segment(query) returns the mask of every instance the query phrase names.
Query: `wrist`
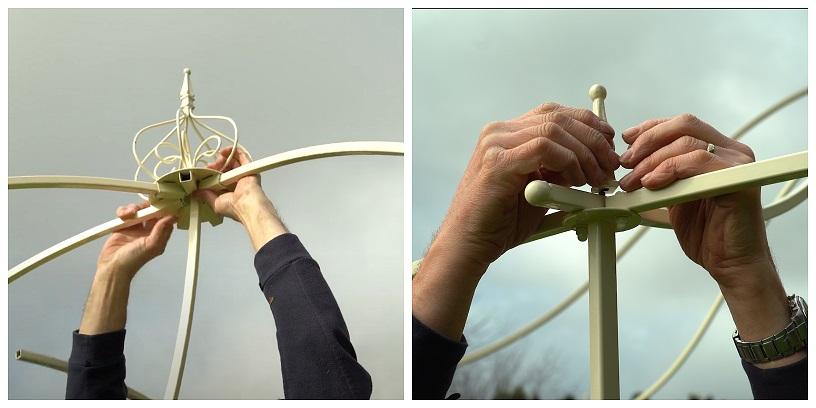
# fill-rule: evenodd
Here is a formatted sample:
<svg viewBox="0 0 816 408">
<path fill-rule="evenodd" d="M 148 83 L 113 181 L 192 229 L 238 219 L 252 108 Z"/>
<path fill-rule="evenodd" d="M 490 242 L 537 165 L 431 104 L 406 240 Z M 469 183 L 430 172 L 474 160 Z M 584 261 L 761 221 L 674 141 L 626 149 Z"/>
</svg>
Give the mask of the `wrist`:
<svg viewBox="0 0 816 408">
<path fill-rule="evenodd" d="M 94 277 L 90 292 L 88 296 L 79 329 L 80 334 L 92 335 L 116 331 L 124 328 L 130 288 L 131 279 L 124 274 L 106 269 L 100 269 Z"/>
<path fill-rule="evenodd" d="M 448 228 L 442 226 L 427 251 L 423 264 L 434 264 L 441 266 L 446 270 L 453 271 L 460 275 L 463 280 L 478 282 L 486 271 L 492 261 L 485 258 L 485 251 L 457 228 Z"/>
<path fill-rule="evenodd" d="M 129 287 L 139 268 L 126 268 L 116 265 L 109 265 L 98 265 L 93 280 L 92 285 L 102 285 L 114 287 L 121 287 L 125 286 Z"/>
<path fill-rule="evenodd" d="M 720 288 L 741 338 L 746 341 L 756 341 L 774 335 L 787 326 L 791 318 L 789 302 L 783 286 L 776 270 L 772 263 L 750 265 L 744 269 L 733 270 L 734 277 L 728 280 L 726 284 L 720 283 Z M 736 279 L 739 275 L 743 279 Z"/>
<path fill-rule="evenodd" d="M 253 211 L 243 211 L 239 221 L 244 226 L 250 238 L 253 248 L 257 251 L 266 243 L 278 236 L 288 232 L 285 226 L 281 220 L 273 204 L 269 200 L 264 197 L 264 201 L 253 206 Z"/>
</svg>

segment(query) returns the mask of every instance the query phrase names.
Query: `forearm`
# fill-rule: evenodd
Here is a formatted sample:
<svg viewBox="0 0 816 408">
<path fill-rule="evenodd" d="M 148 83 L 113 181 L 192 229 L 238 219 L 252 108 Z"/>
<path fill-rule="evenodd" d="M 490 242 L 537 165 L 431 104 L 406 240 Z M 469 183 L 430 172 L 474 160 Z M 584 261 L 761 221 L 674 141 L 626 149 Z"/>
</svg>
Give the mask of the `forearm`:
<svg viewBox="0 0 816 408">
<path fill-rule="evenodd" d="M 121 274 L 100 270 L 95 274 L 78 332 L 85 335 L 92 335 L 112 332 L 124 329 L 127 315 L 127 307 L 131 280 Z"/>
<path fill-rule="evenodd" d="M 431 329 L 454 341 L 460 341 L 465 326 L 474 293 L 481 277 L 487 269 L 487 265 L 475 264 L 467 254 L 463 244 L 440 231 L 427 253 L 418 272 L 412 282 L 412 312 L 415 318 Z"/>
<path fill-rule="evenodd" d="M 731 314 L 741 339 L 747 341 L 757 341 L 776 334 L 786 327 L 791 321 L 791 312 L 786 293 L 774 265 L 769 258 L 768 262 L 744 267 L 733 273 L 746 277 L 735 285 L 726 285 L 720 284 L 721 291 Z M 807 356 L 806 350 L 802 350 L 794 354 L 771 362 L 755 364 L 758 368 L 773 368 L 785 366 L 799 361 Z"/>
<path fill-rule="evenodd" d="M 295 235 L 284 234 L 265 244 L 256 254 L 255 264 L 259 277 L 261 289 L 269 302 L 275 319 L 284 385 L 284 391 L 286 399 L 365 399 L 370 397 L 372 388 L 370 376 L 358 361 L 345 323 L 339 307 L 316 262 L 309 255 Z"/>
<path fill-rule="evenodd" d="M 273 204 L 265 197 L 255 199 L 253 203 L 246 205 L 239 215 L 239 220 L 246 230 L 249 236 L 253 248 L 257 251 L 268 242 L 288 231 L 279 216 Z"/>
</svg>

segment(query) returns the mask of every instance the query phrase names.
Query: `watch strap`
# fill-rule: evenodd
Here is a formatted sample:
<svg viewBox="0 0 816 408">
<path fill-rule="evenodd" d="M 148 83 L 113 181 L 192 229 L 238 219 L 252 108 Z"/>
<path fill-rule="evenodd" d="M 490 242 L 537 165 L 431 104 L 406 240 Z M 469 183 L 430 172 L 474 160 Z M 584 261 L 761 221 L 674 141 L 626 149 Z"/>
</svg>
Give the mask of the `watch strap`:
<svg viewBox="0 0 816 408">
<path fill-rule="evenodd" d="M 807 305 L 800 296 L 789 296 L 789 300 L 793 312 L 792 321 L 782 330 L 778 333 L 761 340 L 752 342 L 746 342 L 740 339 L 736 330 L 733 339 L 737 351 L 741 358 L 750 363 L 763 363 L 777 360 L 793 354 L 807 347 Z"/>
</svg>

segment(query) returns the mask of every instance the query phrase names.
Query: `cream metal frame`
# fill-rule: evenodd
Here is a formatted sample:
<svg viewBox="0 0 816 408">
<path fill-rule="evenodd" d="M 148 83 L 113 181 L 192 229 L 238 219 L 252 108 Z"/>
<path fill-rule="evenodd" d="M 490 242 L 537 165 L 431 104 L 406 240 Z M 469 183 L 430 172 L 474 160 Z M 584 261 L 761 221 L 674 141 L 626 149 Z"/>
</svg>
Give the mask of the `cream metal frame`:
<svg viewBox="0 0 816 408">
<path fill-rule="evenodd" d="M 59 175 L 9 177 L 9 189 L 59 188 L 103 190 L 136 193 L 151 202 L 150 206 L 138 212 L 134 218 L 123 220 L 117 218 L 89 229 L 50 247 L 15 266 L 9 271 L 8 284 L 12 283 L 37 267 L 87 243 L 124 228 L 168 214 L 177 214 L 179 229 L 188 229 L 188 246 L 185 281 L 176 342 L 164 399 L 177 399 L 180 392 L 192 325 L 198 274 L 200 233 L 201 222 L 210 221 L 215 227 L 221 220 L 208 206 L 191 197 L 192 193 L 199 189 L 223 190 L 228 188 L 243 177 L 309 160 L 352 155 L 371 155 L 404 156 L 404 145 L 400 142 L 367 141 L 334 143 L 301 148 L 259 159 L 224 173 L 195 166 L 200 163 L 207 164 L 205 158 L 214 156 L 219 149 L 210 147 L 209 142 L 214 141 L 220 146 L 222 138 L 233 143 L 229 157 L 233 156 L 236 148 L 244 148 L 237 143 L 237 127 L 232 119 L 221 116 L 198 116 L 192 114 L 194 97 L 190 87 L 190 70 L 185 68 L 183 83 L 180 95 L 181 105 L 174 120 L 164 121 L 141 129 L 134 138 L 133 154 L 138 166 L 133 180 Z M 173 123 L 177 124 L 143 159 L 136 152 L 136 142 L 144 131 Z M 16 359 L 67 372 L 67 362 L 48 356 L 20 349 Z M 229 137 L 197 119 L 218 119 L 227 121 L 234 127 L 234 137 Z M 199 146 L 192 152 L 184 127 L 185 123 L 192 125 L 200 140 Z M 180 168 L 174 168 L 161 177 L 155 174 L 161 164 L 168 164 L 181 163 Z M 148 399 L 144 393 L 128 388 L 128 399 Z M 158 160 L 152 172 L 143 165 L 150 154 Z M 157 150 L 162 146 L 176 150 L 178 155 L 162 156 Z M 196 129 L 197 123 L 215 134 L 206 138 Z M 147 173 L 155 181 L 147 182 L 137 180 L 140 172 Z M 178 136 L 178 145 L 173 145 L 166 140 L 174 133 Z"/>
<path fill-rule="evenodd" d="M 617 332 L 616 261 L 626 254 L 647 231 L 649 227 L 670 228 L 666 206 L 729 193 L 743 189 L 787 181 L 774 202 L 763 208 L 763 216 L 767 222 L 795 207 L 807 198 L 807 183 L 793 190 L 797 180 L 807 176 L 807 151 L 753 163 L 734 167 L 678 181 L 661 190 L 642 189 L 627 193 L 620 192 L 608 197 L 596 190 L 591 193 L 538 181 L 529 182 L 525 190 L 525 197 L 531 205 L 561 210 L 546 216 L 540 230 L 524 242 L 527 243 L 575 229 L 579 240 L 588 240 L 589 280 L 544 314 L 509 335 L 464 356 L 458 366 L 463 366 L 486 357 L 535 331 L 567 308 L 585 293 L 589 291 L 590 331 L 590 399 L 619 399 L 619 382 Z M 673 363 L 652 385 L 638 395 L 637 399 L 648 399 L 667 382 L 682 365 L 701 339 L 722 303 L 722 296 L 718 294 L 708 313 L 690 341 Z M 762 121 L 791 103 L 807 95 L 807 87 L 788 96 L 754 117 L 731 136 L 737 140 Z M 595 114 L 605 119 L 604 100 L 607 92 L 601 85 L 593 85 L 589 92 Z M 640 225 L 634 235 L 615 253 L 615 233 L 631 228 Z M 422 259 L 413 262 L 413 273 L 417 273 Z"/>
</svg>

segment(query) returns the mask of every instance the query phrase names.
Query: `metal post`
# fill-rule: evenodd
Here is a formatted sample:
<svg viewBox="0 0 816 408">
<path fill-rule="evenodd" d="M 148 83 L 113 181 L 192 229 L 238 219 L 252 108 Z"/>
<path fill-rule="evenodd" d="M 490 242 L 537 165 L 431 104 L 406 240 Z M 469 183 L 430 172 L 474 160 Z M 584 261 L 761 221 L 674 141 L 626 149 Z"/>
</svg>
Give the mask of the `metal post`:
<svg viewBox="0 0 816 408">
<path fill-rule="evenodd" d="M 619 378 L 616 277 L 615 230 L 614 220 L 599 219 L 587 225 L 589 281 L 590 363 L 590 399 L 619 399 Z"/>
<path fill-rule="evenodd" d="M 170 369 L 170 374 L 165 393 L 164 399 L 178 399 L 179 392 L 185 366 L 194 309 L 197 281 L 199 258 L 200 230 L 199 205 L 197 200 L 191 198 L 189 208 L 188 254 L 186 268 L 186 273 L 180 318 L 174 354 Z"/>
</svg>

